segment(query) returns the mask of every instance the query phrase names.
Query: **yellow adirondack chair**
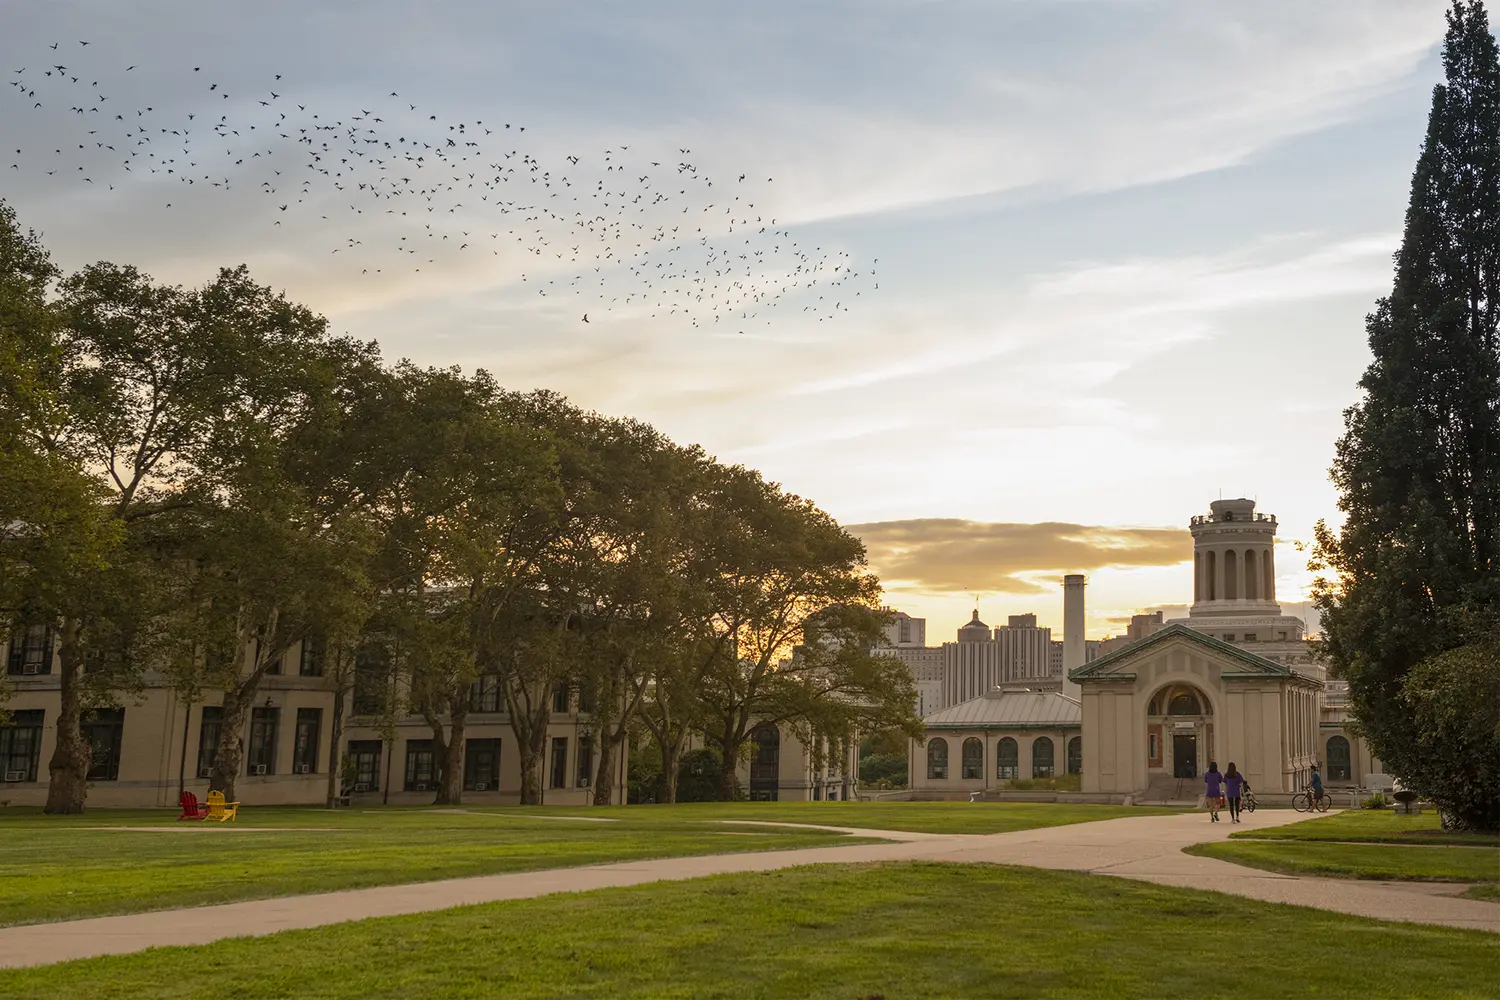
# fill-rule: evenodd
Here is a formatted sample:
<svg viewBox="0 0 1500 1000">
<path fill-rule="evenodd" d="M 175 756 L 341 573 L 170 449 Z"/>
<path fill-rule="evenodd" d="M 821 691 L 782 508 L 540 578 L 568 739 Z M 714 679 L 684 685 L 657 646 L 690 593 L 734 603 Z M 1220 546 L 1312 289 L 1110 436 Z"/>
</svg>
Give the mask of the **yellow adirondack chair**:
<svg viewBox="0 0 1500 1000">
<path fill-rule="evenodd" d="M 239 802 L 226 803 L 224 795 L 221 791 L 208 791 L 207 796 L 207 803 L 208 811 L 206 819 L 222 822 L 236 819 Z"/>
</svg>

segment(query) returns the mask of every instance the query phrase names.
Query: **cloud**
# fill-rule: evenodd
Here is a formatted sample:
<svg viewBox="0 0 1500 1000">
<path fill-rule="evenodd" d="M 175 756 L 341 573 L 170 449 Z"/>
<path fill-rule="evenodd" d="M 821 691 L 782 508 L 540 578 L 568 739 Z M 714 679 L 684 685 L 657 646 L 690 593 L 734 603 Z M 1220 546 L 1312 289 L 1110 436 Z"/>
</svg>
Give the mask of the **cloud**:
<svg viewBox="0 0 1500 1000">
<path fill-rule="evenodd" d="M 864 540 L 872 567 L 887 586 L 928 592 L 1038 594 L 1056 590 L 1056 582 L 1034 579 L 1040 576 L 1115 567 L 1174 566 L 1190 558 L 1193 543 L 1186 529 L 1170 528 L 1094 526 L 1057 522 L 1025 524 L 984 522 L 953 518 L 921 518 L 850 525 L 847 530 Z"/>
</svg>

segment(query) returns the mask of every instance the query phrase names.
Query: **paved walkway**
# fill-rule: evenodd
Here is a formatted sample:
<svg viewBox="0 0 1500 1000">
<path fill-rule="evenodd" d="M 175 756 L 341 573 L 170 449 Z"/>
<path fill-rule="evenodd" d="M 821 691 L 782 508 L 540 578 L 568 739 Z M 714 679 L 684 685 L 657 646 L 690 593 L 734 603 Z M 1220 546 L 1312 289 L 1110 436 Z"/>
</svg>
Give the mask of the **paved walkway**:
<svg viewBox="0 0 1500 1000">
<path fill-rule="evenodd" d="M 1097 873 L 1168 885 L 1211 889 L 1266 901 L 1296 904 L 1382 919 L 1500 932 L 1500 905 L 1450 896 L 1453 888 L 1420 883 L 1387 883 L 1288 876 L 1181 853 L 1186 845 L 1224 839 L 1233 831 L 1282 825 L 1303 818 L 1287 810 L 1249 813 L 1241 826 L 1209 823 L 1204 813 L 1126 818 L 993 835 L 912 834 L 847 828 L 849 833 L 888 838 L 885 843 L 649 860 L 351 890 L 0 929 L 0 967 L 31 966 L 93 956 L 137 952 L 153 946 L 204 944 L 231 937 L 262 935 L 374 917 L 411 914 L 487 902 L 732 873 L 765 871 L 811 864 L 922 860 L 1006 864 Z"/>
</svg>

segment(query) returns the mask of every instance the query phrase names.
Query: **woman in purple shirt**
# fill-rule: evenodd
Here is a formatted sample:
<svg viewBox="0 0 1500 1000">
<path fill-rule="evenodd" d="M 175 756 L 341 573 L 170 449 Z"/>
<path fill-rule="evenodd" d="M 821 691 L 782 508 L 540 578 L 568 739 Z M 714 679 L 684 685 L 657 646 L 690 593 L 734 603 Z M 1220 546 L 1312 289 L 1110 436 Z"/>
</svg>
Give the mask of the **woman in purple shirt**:
<svg viewBox="0 0 1500 1000">
<path fill-rule="evenodd" d="M 1211 761 L 1208 770 L 1205 774 L 1205 795 L 1212 822 L 1219 822 L 1220 797 L 1223 793 L 1223 786 L 1224 776 L 1219 772 L 1216 762 Z"/>
<path fill-rule="evenodd" d="M 1225 792 L 1233 824 L 1240 822 L 1242 790 L 1247 786 L 1243 776 L 1237 769 L 1234 762 L 1230 762 L 1224 776 Z"/>
</svg>

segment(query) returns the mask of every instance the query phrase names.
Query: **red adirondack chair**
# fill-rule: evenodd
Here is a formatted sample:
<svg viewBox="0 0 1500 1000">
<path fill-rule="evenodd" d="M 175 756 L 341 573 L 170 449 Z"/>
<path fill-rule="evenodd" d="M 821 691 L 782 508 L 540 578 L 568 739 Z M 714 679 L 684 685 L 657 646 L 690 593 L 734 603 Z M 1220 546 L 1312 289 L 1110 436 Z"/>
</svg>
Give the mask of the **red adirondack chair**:
<svg viewBox="0 0 1500 1000">
<path fill-rule="evenodd" d="M 207 815 L 208 811 L 206 806 L 200 806 L 195 794 L 184 790 L 180 796 L 179 802 L 182 812 L 178 819 L 180 821 L 202 821 Z"/>
</svg>

